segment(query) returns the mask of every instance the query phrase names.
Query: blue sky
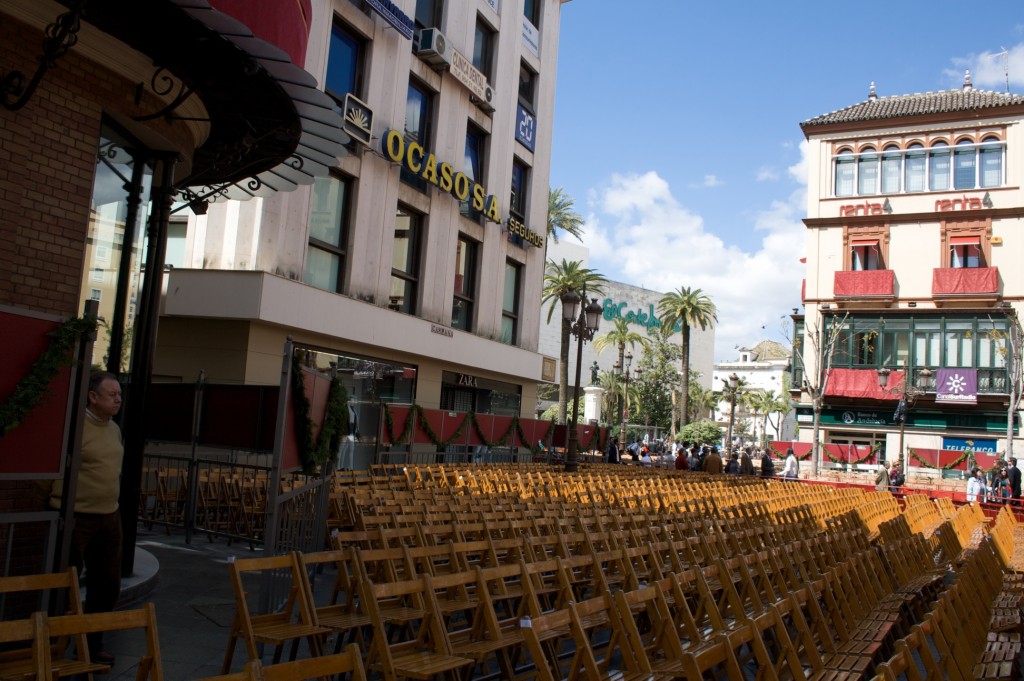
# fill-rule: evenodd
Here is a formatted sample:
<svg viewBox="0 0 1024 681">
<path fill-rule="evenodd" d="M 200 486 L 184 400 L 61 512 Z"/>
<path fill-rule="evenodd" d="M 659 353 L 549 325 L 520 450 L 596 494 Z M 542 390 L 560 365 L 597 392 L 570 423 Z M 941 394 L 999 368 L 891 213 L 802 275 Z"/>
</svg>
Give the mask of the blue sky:
<svg viewBox="0 0 1024 681">
<path fill-rule="evenodd" d="M 872 80 L 880 97 L 962 87 L 964 69 L 970 69 L 975 88 L 1003 91 L 1008 63 L 1010 91 L 1024 91 L 1024 4 L 1002 0 L 973 5 L 943 0 L 845 3 L 817 2 L 720 2 L 573 0 L 562 5 L 551 181 L 575 198 L 577 211 L 586 218 L 585 243 L 590 249 L 590 265 L 611 278 L 664 291 L 690 285 L 707 291 L 719 307 L 715 360 L 735 359 L 735 346 L 752 345 L 763 338 L 784 340 L 780 318 L 799 305 L 806 207 L 801 121 L 866 100 Z"/>
</svg>

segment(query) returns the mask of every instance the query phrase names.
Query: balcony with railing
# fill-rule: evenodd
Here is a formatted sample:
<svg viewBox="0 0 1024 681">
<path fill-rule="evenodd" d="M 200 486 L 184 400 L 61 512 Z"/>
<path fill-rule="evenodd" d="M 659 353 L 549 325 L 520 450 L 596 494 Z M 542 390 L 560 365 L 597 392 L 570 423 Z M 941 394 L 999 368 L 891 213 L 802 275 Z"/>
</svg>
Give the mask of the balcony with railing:
<svg viewBox="0 0 1024 681">
<path fill-rule="evenodd" d="M 999 275 L 997 267 L 962 267 L 958 268 L 934 268 L 933 273 L 932 295 L 937 298 L 949 298 L 996 299 L 999 295 Z"/>
<path fill-rule="evenodd" d="M 895 295 L 895 274 L 893 270 L 855 270 L 851 271 L 836 271 L 834 275 L 834 297 L 854 299 L 860 298 L 883 299 L 892 299 Z"/>
</svg>

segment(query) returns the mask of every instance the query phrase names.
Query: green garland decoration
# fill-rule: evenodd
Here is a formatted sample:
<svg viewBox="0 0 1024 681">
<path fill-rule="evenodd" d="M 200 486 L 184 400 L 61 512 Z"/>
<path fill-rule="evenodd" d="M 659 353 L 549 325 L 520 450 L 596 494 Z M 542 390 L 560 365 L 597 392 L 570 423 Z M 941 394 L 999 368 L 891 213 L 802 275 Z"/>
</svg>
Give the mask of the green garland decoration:
<svg viewBox="0 0 1024 681">
<path fill-rule="evenodd" d="M 348 420 L 347 416 L 348 394 L 341 380 L 336 377 L 331 380 L 323 422 L 317 437 L 313 437 L 313 422 L 310 416 L 311 405 L 305 393 L 305 388 L 301 365 L 297 352 L 292 357 L 292 403 L 295 422 L 295 433 L 299 458 L 304 474 L 310 475 L 315 474 L 317 468 L 334 460 L 340 446 L 342 438 L 348 435 Z"/>
<path fill-rule="evenodd" d="M 442 440 L 433 429 L 426 417 L 424 409 L 418 405 L 411 405 L 401 433 L 396 435 L 393 416 L 387 403 L 384 403 L 385 433 L 389 444 L 404 444 L 414 423 L 417 423 L 434 446 L 445 447 L 455 443 L 464 433 L 467 426 L 472 426 L 476 435 L 485 446 L 499 448 L 511 445 L 513 432 L 518 436 L 520 441 L 534 454 L 542 452 L 546 447 L 528 442 L 519 417 L 514 415 L 507 431 L 497 439 L 493 440 L 485 437 L 475 412 L 467 412 L 457 429 L 450 437 Z M 554 434 L 554 422 L 553 419 L 544 438 L 549 448 Z M 595 439 L 592 434 L 591 442 Z"/>
<path fill-rule="evenodd" d="M 973 454 L 972 450 L 965 450 L 962 455 L 952 462 L 944 466 L 937 466 L 928 462 L 921 458 L 913 448 L 908 448 L 909 455 L 923 467 L 935 470 L 949 470 L 953 469 Z"/>
<path fill-rule="evenodd" d="M 842 464 L 857 465 L 863 463 L 872 457 L 881 450 L 882 445 L 881 442 L 877 442 L 864 457 L 853 461 L 843 461 L 834 456 L 828 451 L 827 447 L 823 447 L 823 450 L 830 461 L 837 464 Z"/>
<path fill-rule="evenodd" d="M 9 397 L 0 406 L 0 437 L 4 436 L 19 426 L 24 420 L 45 398 L 49 393 L 50 384 L 60 371 L 74 362 L 72 354 L 76 343 L 79 339 L 95 333 L 97 328 L 97 319 L 90 317 L 75 317 L 67 320 L 59 327 L 48 334 L 51 339 L 47 347 L 34 363 L 27 374 L 20 380 Z"/>
</svg>

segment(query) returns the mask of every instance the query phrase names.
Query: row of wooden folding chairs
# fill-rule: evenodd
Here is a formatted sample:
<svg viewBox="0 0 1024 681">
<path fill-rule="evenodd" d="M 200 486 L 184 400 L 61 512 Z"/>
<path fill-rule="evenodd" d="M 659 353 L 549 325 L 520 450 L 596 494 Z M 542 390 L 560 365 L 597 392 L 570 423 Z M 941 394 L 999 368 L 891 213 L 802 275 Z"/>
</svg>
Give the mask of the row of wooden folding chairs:
<svg viewBox="0 0 1024 681">
<path fill-rule="evenodd" d="M 27 618 L 0 621 L 0 644 L 13 648 L 0 654 L 0 677 L 7 679 L 22 679 L 26 681 L 49 681 L 50 679 L 109 672 L 111 666 L 90 662 L 85 641 L 86 635 L 101 632 L 138 631 L 144 641 L 142 654 L 137 661 L 136 680 L 162 681 L 163 675 L 154 605 L 150 603 L 140 609 L 113 612 L 49 616 L 43 611 L 36 611 Z M 68 640 L 75 641 L 74 654 L 60 643 Z"/>
<path fill-rule="evenodd" d="M 1003 575 L 996 552 L 984 542 L 966 558 L 953 583 L 936 598 L 930 611 L 904 637 L 897 641 L 895 653 L 875 669 L 875 681 L 911 680 L 940 678 L 966 681 L 972 679 L 1015 679 L 1019 677 L 1019 660 L 1021 652 L 1020 632 L 999 631 L 995 621 L 998 608 L 994 607 L 1003 588 Z"/>
<path fill-rule="evenodd" d="M 999 512 L 989 531 L 989 535 L 1005 569 L 1018 573 L 1024 573 L 1024 533 L 1020 530 L 1018 521 L 1008 506 L 1003 506 Z M 1019 542 L 1018 535 L 1022 535 Z"/>
<path fill-rule="evenodd" d="M 244 640 L 249 658 L 255 658 L 260 642 L 275 647 L 274 660 L 279 661 L 285 645 L 292 642 L 293 657 L 299 640 L 306 639 L 312 656 L 321 655 L 327 634 L 338 633 L 340 642 L 346 632 L 354 636 L 366 623 L 367 613 L 357 608 L 351 595 L 365 591 L 365 582 L 383 584 L 422 577 L 438 580 L 453 579 L 452 574 L 472 575 L 474 570 L 497 570 L 526 565 L 526 556 L 515 553 L 514 542 L 504 544 L 504 554 L 490 553 L 485 559 L 483 546 L 459 555 L 456 545 L 423 547 L 418 551 L 409 547 L 372 551 L 340 551 L 237 561 L 230 567 L 238 605 L 223 669 L 229 671 L 236 641 Z M 599 589 L 635 585 L 667 568 L 679 570 L 695 565 L 716 563 L 733 555 L 762 551 L 763 539 L 752 534 L 747 537 L 748 545 L 741 545 L 736 533 L 701 536 L 683 543 L 668 541 L 629 548 L 595 547 L 597 541 L 611 542 L 616 538 L 606 534 L 603 538 L 584 534 L 582 541 L 590 545 L 588 554 L 560 556 L 553 553 L 528 565 L 540 565 L 538 575 L 548 566 L 547 585 L 537 587 L 551 589 L 553 580 L 560 583 L 564 600 L 578 598 Z M 289 573 L 290 588 L 280 601 L 286 605 L 270 613 L 251 614 L 241 575 L 275 569 Z M 801 544 L 795 581 L 833 560 L 832 537 L 814 537 L 814 550 L 806 541 Z M 308 580 L 314 566 L 332 562 L 336 568 L 336 581 L 330 601 L 317 609 Z M 445 592 L 456 590 L 454 584 L 441 583 Z M 463 607 L 470 598 L 453 599 Z M 449 603 L 446 612 L 450 614 L 459 609 Z M 802 537 L 789 537 L 791 543 L 801 543 Z M 771 580 L 762 577 L 761 582 L 769 585 Z M 633 566 L 644 566 L 638 574 Z M 363 596 L 363 607 L 370 606 Z M 476 651 L 482 646 L 476 640 Z"/>
</svg>

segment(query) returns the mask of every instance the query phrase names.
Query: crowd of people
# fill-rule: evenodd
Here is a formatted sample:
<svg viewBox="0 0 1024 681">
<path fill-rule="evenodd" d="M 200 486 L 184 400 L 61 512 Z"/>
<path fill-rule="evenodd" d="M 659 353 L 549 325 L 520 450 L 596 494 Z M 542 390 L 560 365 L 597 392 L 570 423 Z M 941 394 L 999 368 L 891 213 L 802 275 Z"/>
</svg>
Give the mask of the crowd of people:
<svg viewBox="0 0 1024 681">
<path fill-rule="evenodd" d="M 715 474 L 758 475 L 762 477 L 773 477 L 777 475 L 775 459 L 768 450 L 757 450 L 750 446 L 733 448 L 725 452 L 716 445 L 701 445 L 696 443 L 665 441 L 656 440 L 651 442 L 635 441 L 620 450 L 617 438 L 611 437 L 604 459 L 610 463 L 623 463 L 625 458 L 642 465 L 671 464 L 677 470 L 699 471 Z M 799 475 L 799 462 L 792 448 L 788 448 L 779 476 L 786 479 L 797 479 Z M 759 460 L 759 467 L 755 468 L 755 460 Z"/>
<path fill-rule="evenodd" d="M 1018 504 L 1021 494 L 1021 472 L 1017 467 L 1017 459 L 1012 457 L 1003 465 L 998 465 L 991 470 L 986 472 L 976 467 L 971 470 L 968 477 L 966 487 L 966 501 L 971 502 L 975 501 Z"/>
</svg>

